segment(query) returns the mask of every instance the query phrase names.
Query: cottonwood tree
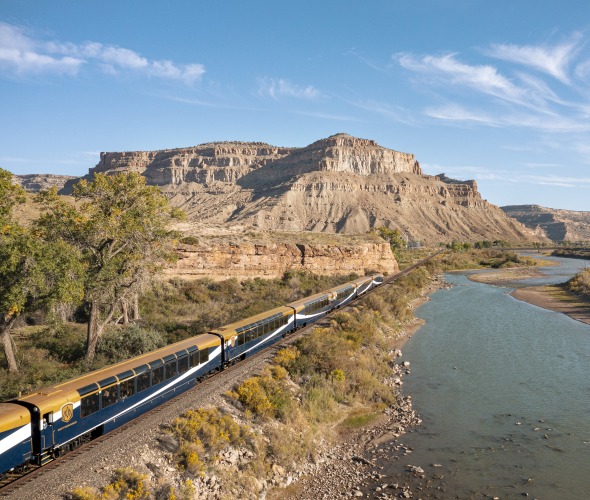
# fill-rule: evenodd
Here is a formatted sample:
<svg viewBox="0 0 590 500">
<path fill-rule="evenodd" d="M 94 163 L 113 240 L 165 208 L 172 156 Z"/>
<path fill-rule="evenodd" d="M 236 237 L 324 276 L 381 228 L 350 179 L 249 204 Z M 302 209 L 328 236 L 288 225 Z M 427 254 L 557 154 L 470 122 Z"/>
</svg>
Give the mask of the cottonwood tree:
<svg viewBox="0 0 590 500">
<path fill-rule="evenodd" d="M 145 178 L 134 172 L 114 175 L 97 174 L 92 181 L 82 180 L 74 187 L 73 196 L 77 200 L 75 204 L 66 203 L 58 197 L 55 189 L 40 194 L 40 200 L 48 210 L 38 221 L 46 237 L 62 238 L 79 249 L 86 267 L 84 282 L 84 301 L 88 315 L 86 358 L 89 363 L 93 360 L 98 342 L 106 327 L 121 309 L 121 303 L 131 300 L 142 284 L 158 270 L 167 259 L 171 257 L 172 244 L 177 235 L 168 229 L 170 220 L 184 217 L 182 212 L 169 206 L 168 202 L 157 187 L 146 185 Z"/>
<path fill-rule="evenodd" d="M 0 334 L 2 345 L 9 371 L 14 372 L 18 371 L 15 345 L 12 338 L 11 330 L 19 316 L 31 310 L 61 302 L 74 302 L 82 298 L 82 288 L 78 286 L 81 273 L 80 260 L 76 250 L 60 240 L 44 241 L 35 231 L 20 225 L 12 218 L 12 210 L 16 204 L 25 202 L 24 191 L 12 183 L 12 174 L 0 168 Z"/>
</svg>

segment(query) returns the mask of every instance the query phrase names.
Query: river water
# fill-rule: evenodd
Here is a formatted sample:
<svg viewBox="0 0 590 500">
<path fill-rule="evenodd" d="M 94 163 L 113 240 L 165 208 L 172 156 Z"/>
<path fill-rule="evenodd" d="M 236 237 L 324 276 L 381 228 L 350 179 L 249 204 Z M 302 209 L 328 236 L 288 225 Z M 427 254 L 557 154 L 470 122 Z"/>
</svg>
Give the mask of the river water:
<svg viewBox="0 0 590 500">
<path fill-rule="evenodd" d="M 422 426 L 402 438 L 403 444 L 413 449 L 412 453 L 384 466 L 384 472 L 393 476 L 400 466 L 417 465 L 423 468 L 428 478 L 436 477 L 441 489 L 424 489 L 421 498 L 504 498 L 581 499 L 590 497 L 590 327 L 561 314 L 545 310 L 514 299 L 508 294 L 514 289 L 470 282 L 464 275 L 450 274 L 445 277 L 453 288 L 438 290 L 416 313 L 427 322 L 405 345 L 403 359 L 411 362 L 411 374 L 405 377 L 404 392 L 412 395 L 414 406 L 423 420 Z M 589 263 L 583 260 L 559 258 L 560 266 L 541 268 L 549 276 L 541 279 L 527 280 L 526 285 L 563 282 Z"/>
</svg>

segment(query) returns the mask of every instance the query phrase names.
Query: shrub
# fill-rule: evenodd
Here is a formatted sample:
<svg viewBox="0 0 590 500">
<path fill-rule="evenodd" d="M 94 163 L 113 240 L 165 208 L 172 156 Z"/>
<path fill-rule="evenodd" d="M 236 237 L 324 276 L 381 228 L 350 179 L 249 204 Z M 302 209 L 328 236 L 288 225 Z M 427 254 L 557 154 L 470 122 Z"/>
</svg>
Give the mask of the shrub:
<svg viewBox="0 0 590 500">
<path fill-rule="evenodd" d="M 102 355 L 110 361 L 116 361 L 125 359 L 149 352 L 164 346 L 165 342 L 161 334 L 152 328 L 143 328 L 135 324 L 133 324 L 125 327 L 121 327 L 111 328 L 100 338 L 97 350 L 97 354 Z"/>
<path fill-rule="evenodd" d="M 193 443 L 183 444 L 176 453 L 176 460 L 180 470 L 185 470 L 194 475 L 198 475 L 203 476 L 205 471 L 205 465 L 201 460 L 199 456 L 199 452 L 202 447 L 199 440 L 198 444 Z"/>
<path fill-rule="evenodd" d="M 200 408 L 196 410 L 190 410 L 172 422 L 170 430 L 181 442 L 191 443 L 197 447 L 201 446 L 206 452 L 214 454 L 219 452 L 227 445 L 239 446 L 247 443 L 250 436 L 249 430 L 244 426 L 239 425 L 230 415 L 224 415 L 216 408 L 208 409 Z M 196 447 L 191 450 L 203 454 Z"/>
<path fill-rule="evenodd" d="M 586 268 L 579 272 L 572 278 L 566 283 L 566 288 L 572 292 L 586 298 L 590 298 L 590 268 Z"/>
<path fill-rule="evenodd" d="M 71 500 L 101 500 L 102 497 L 99 492 L 95 488 L 89 487 L 77 487 L 71 492 L 69 496 Z"/>
<path fill-rule="evenodd" d="M 198 245 L 199 243 L 199 239 L 193 236 L 187 236 L 180 239 L 180 243 L 190 245 Z"/>
<path fill-rule="evenodd" d="M 287 369 L 289 369 L 296 361 L 300 354 L 297 348 L 293 346 L 289 346 L 278 351 L 273 361 L 278 365 Z"/>
<path fill-rule="evenodd" d="M 129 468 L 119 468 L 114 471 L 111 482 L 107 486 L 103 488 L 102 499 L 115 500 L 123 499 L 130 500 L 139 500 L 149 498 L 150 494 L 147 482 L 147 476 Z"/>
</svg>

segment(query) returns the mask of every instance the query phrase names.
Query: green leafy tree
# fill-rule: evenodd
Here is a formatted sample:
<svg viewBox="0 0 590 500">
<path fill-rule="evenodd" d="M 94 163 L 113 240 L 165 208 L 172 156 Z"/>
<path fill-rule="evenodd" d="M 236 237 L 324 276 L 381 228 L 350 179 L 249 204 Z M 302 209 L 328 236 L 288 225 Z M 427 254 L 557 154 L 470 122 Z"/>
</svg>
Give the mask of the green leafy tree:
<svg viewBox="0 0 590 500">
<path fill-rule="evenodd" d="M 18 371 L 15 345 L 12 338 L 11 331 L 18 317 L 34 308 L 47 307 L 58 302 L 75 302 L 81 298 L 81 289 L 78 285 L 81 272 L 80 262 L 76 250 L 60 240 L 50 241 L 43 240 L 35 231 L 20 225 L 12 218 L 12 208 L 18 203 L 25 202 L 24 191 L 12 183 L 12 173 L 0 169 L 0 336 L 9 371 L 14 372 Z"/>
<path fill-rule="evenodd" d="M 406 247 L 406 242 L 401 233 L 398 229 L 390 229 L 384 226 L 380 226 L 377 230 L 379 236 L 389 243 L 393 251 L 394 250 L 400 249 Z"/>
<path fill-rule="evenodd" d="M 97 174 L 92 181 L 82 180 L 74 188 L 73 196 L 77 203 L 68 203 L 59 198 L 55 189 L 40 194 L 40 200 L 48 210 L 38 221 L 46 237 L 61 238 L 80 250 L 86 270 L 84 284 L 84 301 L 88 315 L 86 358 L 90 363 L 94 358 L 98 341 L 105 328 L 122 309 L 122 304 L 130 301 L 144 283 L 159 270 L 164 262 L 172 256 L 172 244 L 178 235 L 167 228 L 172 219 L 182 218 L 184 214 L 177 209 L 171 208 L 157 187 L 147 186 L 144 176 L 134 173 L 124 173 L 110 176 Z"/>
</svg>

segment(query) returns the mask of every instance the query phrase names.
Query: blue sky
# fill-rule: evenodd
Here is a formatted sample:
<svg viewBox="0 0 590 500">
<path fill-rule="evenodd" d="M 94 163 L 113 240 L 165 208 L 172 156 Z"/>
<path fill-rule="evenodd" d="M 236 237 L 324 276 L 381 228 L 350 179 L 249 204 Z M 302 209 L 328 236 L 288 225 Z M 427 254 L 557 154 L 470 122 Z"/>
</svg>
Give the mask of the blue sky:
<svg viewBox="0 0 590 500">
<path fill-rule="evenodd" d="M 151 150 L 189 146 L 220 140 L 262 141 L 279 146 L 302 146 L 339 132 L 374 140 L 385 147 L 415 154 L 426 174 L 443 173 L 459 179 L 476 179 L 483 197 L 496 205 L 534 203 L 556 208 L 590 211 L 590 2 L 583 0 L 393 0 L 359 2 L 346 0 L 245 1 L 58 0 L 0 0 L 0 166 L 16 174 L 43 173 L 82 175 L 98 162 L 100 151 Z"/>
</svg>

